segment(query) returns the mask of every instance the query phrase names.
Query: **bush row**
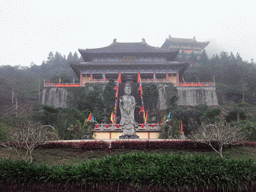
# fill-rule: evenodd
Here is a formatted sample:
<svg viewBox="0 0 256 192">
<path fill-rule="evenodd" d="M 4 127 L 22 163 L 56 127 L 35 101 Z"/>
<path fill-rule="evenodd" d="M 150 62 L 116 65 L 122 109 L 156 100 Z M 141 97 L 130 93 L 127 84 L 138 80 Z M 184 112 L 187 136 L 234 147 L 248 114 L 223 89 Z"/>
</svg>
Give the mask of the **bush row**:
<svg viewBox="0 0 256 192">
<path fill-rule="evenodd" d="M 105 186 L 131 186 L 139 191 L 143 186 L 152 187 L 155 189 L 166 189 L 170 191 L 189 188 L 190 189 L 212 189 L 212 191 L 245 191 L 253 186 L 256 181 L 256 164 L 250 160 L 245 161 L 241 160 L 229 160 L 202 156 L 182 155 L 184 156 L 169 154 L 152 154 L 144 153 L 137 153 L 112 156 L 108 156 L 101 159 L 84 161 L 83 163 L 72 165 L 62 165 L 54 166 L 31 164 L 21 161 L 16 161 L 0 159 L 0 189 L 8 189 L 8 186 L 22 185 L 28 188 L 35 185 L 40 186 L 51 186 L 55 188 L 63 185 L 76 188 L 85 189 L 89 187 Z M 198 192 L 203 190 L 194 190 Z"/>
<path fill-rule="evenodd" d="M 114 149 L 158 149 L 211 149 L 207 144 L 190 140 L 178 140 L 176 141 L 115 141 L 111 143 L 111 148 Z M 213 146 L 217 148 L 217 144 L 216 142 L 212 142 Z"/>
<path fill-rule="evenodd" d="M 109 143 L 101 141 L 90 141 L 72 142 L 63 142 L 59 141 L 61 142 L 50 142 L 44 143 L 39 145 L 38 148 L 44 148 L 48 149 L 59 148 L 66 148 L 83 149 L 90 150 L 105 149 L 109 148 Z"/>
<path fill-rule="evenodd" d="M 147 149 L 180 149 L 184 150 L 188 149 L 201 150 L 211 150 L 211 147 L 205 143 L 199 142 L 200 141 L 186 140 L 175 140 L 155 141 L 151 141 L 147 140 L 149 141 L 114 141 L 110 143 L 102 141 L 89 141 L 73 142 L 69 141 L 67 142 L 63 141 L 53 142 L 49 142 L 40 144 L 37 148 L 44 148 L 48 149 L 59 148 L 66 148 L 81 149 L 90 150 L 107 149 L 111 148 L 112 149 L 142 149 L 140 150 Z M 243 145 L 252 147 L 256 147 L 256 143 L 254 142 L 247 142 Z M 218 148 L 218 143 L 216 142 L 212 142 L 212 144 L 217 150 Z M 14 145 L 14 142 L 9 144 Z M 231 147 L 231 145 L 227 146 L 225 147 Z M 242 144 L 237 144 L 240 145 Z"/>
</svg>

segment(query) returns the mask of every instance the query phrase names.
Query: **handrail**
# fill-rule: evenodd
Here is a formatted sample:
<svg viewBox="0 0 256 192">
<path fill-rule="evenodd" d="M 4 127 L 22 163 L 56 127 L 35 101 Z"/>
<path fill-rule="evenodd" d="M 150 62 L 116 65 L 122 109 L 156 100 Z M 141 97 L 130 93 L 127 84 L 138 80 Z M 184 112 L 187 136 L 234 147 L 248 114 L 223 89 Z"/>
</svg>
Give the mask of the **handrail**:
<svg viewBox="0 0 256 192">
<path fill-rule="evenodd" d="M 175 86 L 186 87 L 205 86 L 215 86 L 215 82 L 188 82 L 178 83 L 174 83 L 169 79 L 142 79 L 141 82 L 144 83 L 151 83 L 149 82 L 158 83 L 171 83 Z M 44 83 L 43 87 L 80 87 L 85 86 L 79 83 L 73 84 L 75 83 Z M 106 79 L 92 79 L 94 80 L 89 80 L 84 82 L 85 84 L 90 83 L 106 83 L 110 82 Z"/>
</svg>

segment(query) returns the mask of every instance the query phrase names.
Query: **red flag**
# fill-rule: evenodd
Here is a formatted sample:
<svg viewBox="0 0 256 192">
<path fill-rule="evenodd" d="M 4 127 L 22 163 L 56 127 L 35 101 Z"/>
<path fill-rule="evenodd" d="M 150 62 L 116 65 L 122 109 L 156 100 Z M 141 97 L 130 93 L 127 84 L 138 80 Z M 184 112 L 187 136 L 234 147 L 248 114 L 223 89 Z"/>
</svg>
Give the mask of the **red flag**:
<svg viewBox="0 0 256 192">
<path fill-rule="evenodd" d="M 88 116 L 87 122 L 90 121 L 92 121 L 92 116 L 90 112 L 89 118 Z"/>
<path fill-rule="evenodd" d="M 148 111 L 147 109 L 145 119 L 145 124 L 147 121 L 148 115 Z"/>
<path fill-rule="evenodd" d="M 138 74 L 138 81 L 137 79 L 138 83 L 141 83 L 141 77 L 139 72 Z"/>
<path fill-rule="evenodd" d="M 142 92 L 142 85 L 140 85 L 137 91 L 137 93 L 140 89 Z"/>
<path fill-rule="evenodd" d="M 141 111 L 140 109 L 139 114 L 144 111 L 144 104 L 141 108 Z"/>
<path fill-rule="evenodd" d="M 114 88 L 114 90 L 117 90 L 118 89 L 116 85 Z"/>
<path fill-rule="evenodd" d="M 182 77 L 183 82 L 185 83 L 184 77 Z"/>
<path fill-rule="evenodd" d="M 119 73 L 118 80 L 117 79 L 118 83 L 121 83 L 121 73 Z"/>
<path fill-rule="evenodd" d="M 184 134 L 183 129 L 183 124 L 181 120 L 181 134 Z"/>
</svg>

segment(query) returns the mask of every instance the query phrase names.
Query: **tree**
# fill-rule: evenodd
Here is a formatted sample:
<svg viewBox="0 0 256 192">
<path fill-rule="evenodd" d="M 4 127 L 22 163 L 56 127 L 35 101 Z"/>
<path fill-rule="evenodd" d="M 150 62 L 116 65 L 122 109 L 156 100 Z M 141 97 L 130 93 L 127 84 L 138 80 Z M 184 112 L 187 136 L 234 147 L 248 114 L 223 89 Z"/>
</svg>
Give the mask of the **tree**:
<svg viewBox="0 0 256 192">
<path fill-rule="evenodd" d="M 116 93 L 115 89 L 114 91 L 115 83 L 113 79 L 109 79 L 109 81 L 106 85 L 103 92 L 103 97 L 104 105 L 106 106 L 107 112 L 110 115 L 113 110 L 114 110 L 115 100 L 115 91 Z"/>
<path fill-rule="evenodd" d="M 41 124 L 36 122 L 28 121 L 21 121 L 21 122 L 15 125 L 12 130 L 11 141 L 2 144 L 2 146 L 6 147 L 10 147 L 15 150 L 15 151 L 20 158 L 25 161 L 32 163 L 33 159 L 32 157 L 32 153 L 35 147 L 42 143 L 42 142 L 50 140 L 55 140 L 59 139 L 57 132 L 52 126 L 48 125 L 44 126 Z M 25 155 L 23 151 L 23 150 L 26 150 Z"/>
<path fill-rule="evenodd" d="M 152 112 L 157 106 L 159 95 L 159 91 L 156 84 L 150 83 L 143 85 L 143 97 L 145 109 L 146 109 Z"/>
<path fill-rule="evenodd" d="M 202 124 L 198 129 L 191 134 L 191 138 L 197 140 L 199 140 L 198 139 L 207 144 L 217 153 L 219 154 L 222 159 L 223 157 L 223 147 L 234 144 L 239 144 L 243 143 L 246 139 L 245 135 L 243 133 L 242 128 L 236 127 L 226 123 L 222 122 L 215 122 L 217 123 L 205 125 L 207 124 Z"/>
</svg>

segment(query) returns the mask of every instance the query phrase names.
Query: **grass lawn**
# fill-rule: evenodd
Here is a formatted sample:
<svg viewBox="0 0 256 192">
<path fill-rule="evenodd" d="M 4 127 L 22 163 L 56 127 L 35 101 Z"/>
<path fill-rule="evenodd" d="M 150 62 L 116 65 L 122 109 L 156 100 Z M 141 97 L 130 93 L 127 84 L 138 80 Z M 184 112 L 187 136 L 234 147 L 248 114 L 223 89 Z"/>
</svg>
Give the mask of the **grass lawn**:
<svg viewBox="0 0 256 192">
<path fill-rule="evenodd" d="M 196 151 L 163 149 L 145 150 L 119 149 L 111 149 L 106 151 L 104 150 L 85 151 L 72 149 L 35 149 L 33 152 L 33 162 L 39 164 L 57 165 L 58 164 L 72 164 L 81 162 L 90 159 L 101 158 L 106 156 L 110 156 L 122 154 L 127 153 L 136 153 L 144 151 L 150 153 L 161 153 L 163 154 L 170 153 L 182 155 L 187 154 L 192 154 L 196 155 L 197 154 L 206 156 L 219 157 L 217 153 L 213 151 L 210 152 Z M 232 148 L 228 148 L 224 150 L 223 154 L 225 159 L 242 159 L 246 160 L 251 159 L 256 162 L 256 148 L 250 147 L 234 147 Z M 0 158 L 10 158 L 16 160 L 20 159 L 16 153 L 12 149 L 4 148 L 0 148 Z"/>
</svg>

